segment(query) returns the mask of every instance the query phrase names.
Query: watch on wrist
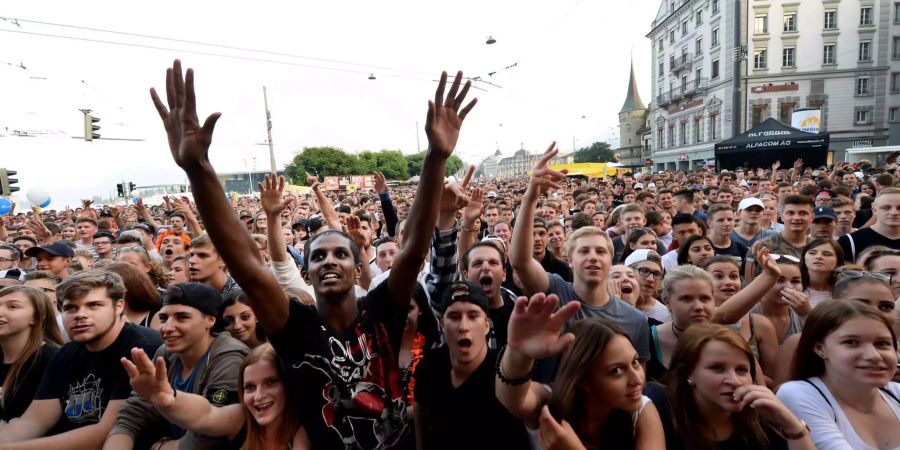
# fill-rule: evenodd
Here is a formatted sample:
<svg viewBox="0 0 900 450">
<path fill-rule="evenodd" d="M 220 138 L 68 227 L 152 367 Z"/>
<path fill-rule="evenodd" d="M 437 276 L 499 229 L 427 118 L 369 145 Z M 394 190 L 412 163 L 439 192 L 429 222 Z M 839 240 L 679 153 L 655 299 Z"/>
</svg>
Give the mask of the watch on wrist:
<svg viewBox="0 0 900 450">
<path fill-rule="evenodd" d="M 811 432 L 807 423 L 801 419 L 800 422 L 801 428 L 799 432 L 789 433 L 782 428 L 778 430 L 782 437 L 788 440 L 798 440 L 803 438 Z"/>
</svg>

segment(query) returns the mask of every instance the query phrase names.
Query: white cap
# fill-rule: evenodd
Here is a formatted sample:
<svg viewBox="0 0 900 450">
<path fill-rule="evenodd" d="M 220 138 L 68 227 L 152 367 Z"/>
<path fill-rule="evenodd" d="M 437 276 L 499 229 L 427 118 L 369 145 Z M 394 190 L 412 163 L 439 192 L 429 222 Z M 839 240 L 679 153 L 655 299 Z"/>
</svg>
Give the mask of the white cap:
<svg viewBox="0 0 900 450">
<path fill-rule="evenodd" d="M 497 193 L 494 191 L 489 191 L 487 195 L 488 198 L 492 198 L 497 197 Z"/>
<path fill-rule="evenodd" d="M 762 201 L 758 198 L 754 197 L 749 197 L 741 200 L 738 206 L 738 211 L 741 211 L 751 206 L 757 206 L 764 209 L 764 205 Z"/>
<path fill-rule="evenodd" d="M 645 186 L 641 183 L 637 183 L 634 185 L 634 189 L 643 189 L 644 187 Z"/>
<path fill-rule="evenodd" d="M 647 185 L 648 190 L 649 189 L 655 189 L 656 187 L 655 183 L 652 182 Z"/>
<path fill-rule="evenodd" d="M 624 265 L 629 266 L 646 261 L 654 262 L 662 266 L 661 256 L 656 251 L 649 249 L 639 249 L 632 252 L 624 261 Z"/>
</svg>

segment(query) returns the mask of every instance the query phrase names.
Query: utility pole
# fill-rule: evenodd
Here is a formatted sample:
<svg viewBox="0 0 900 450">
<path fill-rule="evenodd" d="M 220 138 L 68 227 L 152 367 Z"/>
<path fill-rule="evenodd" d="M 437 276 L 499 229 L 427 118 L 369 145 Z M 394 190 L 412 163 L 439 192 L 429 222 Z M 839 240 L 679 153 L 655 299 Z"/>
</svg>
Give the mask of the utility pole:
<svg viewBox="0 0 900 450">
<path fill-rule="evenodd" d="M 733 88 L 732 111 L 732 137 L 739 135 L 741 131 L 741 111 L 742 107 L 741 74 L 742 63 L 744 56 L 741 38 L 741 14 L 742 0 L 734 0 L 734 38 L 733 69 Z"/>
<path fill-rule="evenodd" d="M 420 122 L 416 121 L 416 129 L 417 153 L 421 151 L 419 133 L 419 123 Z"/>
<path fill-rule="evenodd" d="M 272 173 L 276 172 L 276 166 L 274 152 L 274 146 L 272 138 L 272 128 L 271 113 L 269 109 L 267 98 L 267 91 L 265 86 L 263 86 L 264 101 L 267 123 L 267 131 L 268 139 L 269 155 Z M 252 189 L 252 178 L 251 180 L 251 191 Z"/>
</svg>

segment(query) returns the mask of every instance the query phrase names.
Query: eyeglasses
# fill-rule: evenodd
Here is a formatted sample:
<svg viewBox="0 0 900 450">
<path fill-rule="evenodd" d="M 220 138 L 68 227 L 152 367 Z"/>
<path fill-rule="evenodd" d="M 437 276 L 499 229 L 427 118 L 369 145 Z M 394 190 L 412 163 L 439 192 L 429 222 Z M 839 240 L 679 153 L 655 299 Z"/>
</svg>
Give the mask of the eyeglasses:
<svg viewBox="0 0 900 450">
<path fill-rule="evenodd" d="M 848 269 L 836 269 L 833 273 L 849 278 L 856 278 L 865 277 L 883 281 L 890 282 L 892 278 L 892 275 L 884 272 L 876 272 L 864 271 Z"/>
<path fill-rule="evenodd" d="M 663 272 L 659 271 L 654 271 L 650 269 L 646 268 L 638 268 L 637 271 L 642 277 L 646 278 L 653 277 L 657 279 L 662 280 L 664 276 Z"/>
<path fill-rule="evenodd" d="M 100 241 L 98 242 L 96 241 L 91 244 L 94 246 L 104 246 L 109 245 L 112 243 L 108 241 Z"/>
<path fill-rule="evenodd" d="M 0 263 L 14 262 L 19 260 L 18 259 L 0 258 Z"/>
<path fill-rule="evenodd" d="M 783 259 L 786 260 L 796 263 L 800 263 L 800 258 L 797 257 L 793 255 L 783 254 L 771 254 L 770 252 L 770 256 L 773 260 L 777 262 Z"/>
</svg>

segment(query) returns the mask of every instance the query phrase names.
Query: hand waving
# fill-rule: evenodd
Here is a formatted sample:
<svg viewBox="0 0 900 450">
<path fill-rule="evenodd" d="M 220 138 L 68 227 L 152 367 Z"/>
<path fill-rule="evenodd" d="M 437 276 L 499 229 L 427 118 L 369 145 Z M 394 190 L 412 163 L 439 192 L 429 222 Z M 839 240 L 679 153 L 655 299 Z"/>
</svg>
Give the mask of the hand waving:
<svg viewBox="0 0 900 450">
<path fill-rule="evenodd" d="M 445 181 L 440 203 L 440 211 L 456 211 L 466 206 L 470 200 L 466 194 L 466 190 L 474 172 L 474 166 L 470 166 L 461 184 L 454 181 Z"/>
<path fill-rule="evenodd" d="M 373 172 L 374 182 L 374 189 L 378 195 L 382 195 L 389 192 L 389 188 L 384 177 L 383 173 L 379 172 Z"/>
<path fill-rule="evenodd" d="M 556 310 L 559 300 L 556 295 L 548 296 L 540 292 L 530 298 L 520 297 L 516 300 L 513 312 L 509 320 L 508 331 L 508 343 L 509 347 L 534 359 L 539 359 L 558 354 L 568 345 L 573 342 L 575 337 L 572 333 L 559 334 L 568 320 L 581 308 L 579 302 L 571 302 Z"/>
<path fill-rule="evenodd" d="M 358 248 L 362 249 L 367 248 L 370 244 L 368 236 L 366 236 L 361 227 L 361 221 L 356 215 L 350 215 L 345 218 L 345 225 L 347 234 L 351 237 Z"/>
<path fill-rule="evenodd" d="M 260 199 L 263 210 L 269 215 L 279 215 L 283 211 L 294 201 L 293 197 L 284 198 L 283 194 L 284 190 L 285 180 L 283 176 L 277 176 L 274 172 L 270 175 L 265 175 L 264 181 L 258 183 L 258 187 L 260 194 Z"/>
<path fill-rule="evenodd" d="M 153 405 L 163 407 L 172 405 L 175 401 L 174 390 L 168 380 L 165 360 L 161 357 L 157 358 L 154 364 L 142 349 L 136 347 L 131 350 L 133 363 L 126 358 L 122 358 L 121 362 L 129 376 L 132 388 L 142 399 L 150 401 Z"/>
<path fill-rule="evenodd" d="M 164 124 L 173 158 L 178 165 L 185 169 L 193 167 L 206 161 L 215 125 L 221 114 L 217 112 L 210 115 L 201 128 L 197 114 L 193 70 L 187 68 L 186 77 L 182 75 L 181 61 L 175 59 L 172 69 L 167 69 L 166 80 L 166 89 L 168 108 L 162 103 L 155 89 L 151 88 L 150 93 L 154 104 Z"/>
<path fill-rule="evenodd" d="M 458 92 L 463 75 L 461 71 L 458 71 L 446 98 L 443 98 L 447 80 L 447 73 L 443 71 L 433 101 L 429 101 L 428 110 L 425 126 L 425 130 L 429 143 L 429 148 L 437 152 L 446 159 L 451 155 L 457 143 L 462 123 L 466 116 L 470 112 L 477 102 L 477 98 L 468 103 L 461 111 L 460 108 L 471 86 L 471 81 L 466 82 L 461 92 Z"/>
<path fill-rule="evenodd" d="M 548 164 L 558 153 L 558 149 L 554 141 L 544 153 L 539 161 L 533 167 L 529 188 L 536 188 L 538 194 L 543 193 L 546 189 L 550 188 L 559 189 L 558 181 L 565 179 L 567 170 L 557 171 L 550 168 Z"/>
<path fill-rule="evenodd" d="M 481 216 L 483 208 L 484 190 L 480 188 L 473 188 L 468 203 L 463 210 L 462 214 L 462 218 L 465 223 L 471 224 Z"/>
</svg>

